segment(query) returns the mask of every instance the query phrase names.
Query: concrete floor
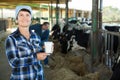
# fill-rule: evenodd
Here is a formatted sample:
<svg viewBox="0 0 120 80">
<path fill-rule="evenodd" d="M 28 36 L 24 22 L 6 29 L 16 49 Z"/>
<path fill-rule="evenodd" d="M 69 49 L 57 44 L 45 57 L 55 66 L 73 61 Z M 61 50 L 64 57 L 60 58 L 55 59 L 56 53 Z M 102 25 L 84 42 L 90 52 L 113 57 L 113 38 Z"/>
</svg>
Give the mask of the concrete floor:
<svg viewBox="0 0 120 80">
<path fill-rule="evenodd" d="M 10 76 L 11 69 L 8 63 L 5 53 L 0 53 L 0 80 L 9 80 Z"/>
<path fill-rule="evenodd" d="M 5 45 L 5 37 L 6 37 L 8 33 L 4 33 L 4 31 L 0 36 L 0 80 L 9 80 L 10 79 L 10 75 L 11 69 L 8 63 L 7 56 L 6 58 L 4 43 Z"/>
</svg>

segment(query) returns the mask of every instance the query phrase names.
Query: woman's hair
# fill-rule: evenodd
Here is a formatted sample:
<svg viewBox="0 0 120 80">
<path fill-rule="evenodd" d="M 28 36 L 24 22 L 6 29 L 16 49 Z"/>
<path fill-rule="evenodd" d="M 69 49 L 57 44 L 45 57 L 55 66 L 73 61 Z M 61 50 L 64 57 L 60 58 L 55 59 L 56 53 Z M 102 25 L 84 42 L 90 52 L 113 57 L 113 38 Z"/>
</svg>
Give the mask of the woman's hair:
<svg viewBox="0 0 120 80">
<path fill-rule="evenodd" d="M 19 11 L 25 11 L 30 13 L 31 15 L 31 13 L 28 9 L 24 9 L 24 8 Z"/>
</svg>

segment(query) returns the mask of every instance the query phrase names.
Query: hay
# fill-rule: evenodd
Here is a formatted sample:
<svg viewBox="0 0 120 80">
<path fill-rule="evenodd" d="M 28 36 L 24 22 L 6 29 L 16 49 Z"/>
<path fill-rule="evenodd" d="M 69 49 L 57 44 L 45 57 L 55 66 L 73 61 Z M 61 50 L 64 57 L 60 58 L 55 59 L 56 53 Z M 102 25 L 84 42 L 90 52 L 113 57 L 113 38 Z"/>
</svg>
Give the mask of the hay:
<svg viewBox="0 0 120 80">
<path fill-rule="evenodd" d="M 79 80 L 79 76 L 74 73 L 74 72 L 69 69 L 65 68 L 63 68 L 59 69 L 56 73 L 55 71 L 53 78 L 50 80 Z"/>
<path fill-rule="evenodd" d="M 93 73 L 90 73 L 86 75 L 83 77 L 82 76 L 82 80 L 99 80 L 99 73 L 97 72 Z"/>
</svg>

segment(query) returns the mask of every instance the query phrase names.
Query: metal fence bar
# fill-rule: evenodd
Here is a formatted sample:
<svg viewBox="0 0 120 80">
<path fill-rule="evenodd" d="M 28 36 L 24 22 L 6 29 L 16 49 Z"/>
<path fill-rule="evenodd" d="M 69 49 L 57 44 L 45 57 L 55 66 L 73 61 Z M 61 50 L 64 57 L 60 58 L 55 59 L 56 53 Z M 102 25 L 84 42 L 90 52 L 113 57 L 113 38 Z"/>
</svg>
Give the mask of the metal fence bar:
<svg viewBox="0 0 120 80">
<path fill-rule="evenodd" d="M 112 67 L 114 54 L 115 54 L 113 50 L 114 46 L 113 48 L 114 44 L 114 40 L 115 36 L 119 36 L 118 37 L 120 36 L 120 32 L 116 32 L 104 30 L 99 30 L 104 34 L 105 40 L 105 56 L 106 60 L 105 58 L 106 62 L 105 60 L 107 66 L 111 68 Z"/>
</svg>

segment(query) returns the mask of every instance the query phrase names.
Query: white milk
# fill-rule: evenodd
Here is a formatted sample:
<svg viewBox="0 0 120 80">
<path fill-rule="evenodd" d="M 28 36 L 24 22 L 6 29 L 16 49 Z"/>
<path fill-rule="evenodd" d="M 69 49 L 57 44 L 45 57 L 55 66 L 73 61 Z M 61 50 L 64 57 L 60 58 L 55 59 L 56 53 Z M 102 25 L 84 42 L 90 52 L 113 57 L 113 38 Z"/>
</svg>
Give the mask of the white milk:
<svg viewBox="0 0 120 80">
<path fill-rule="evenodd" d="M 49 53 L 53 53 L 53 44 L 54 46 L 53 42 L 44 42 L 45 48 L 45 52 L 51 54 Z"/>
</svg>

